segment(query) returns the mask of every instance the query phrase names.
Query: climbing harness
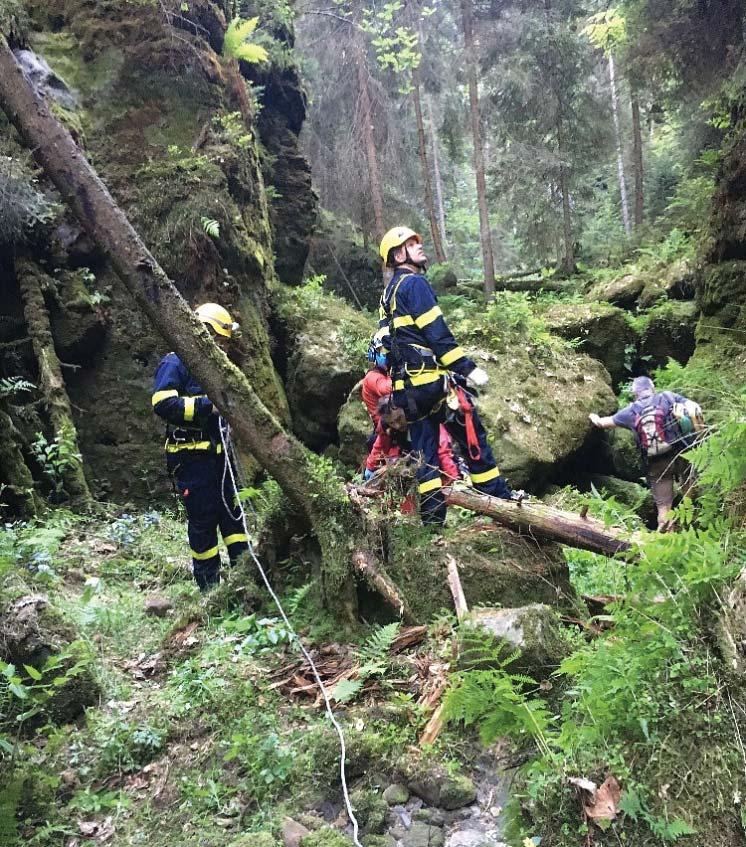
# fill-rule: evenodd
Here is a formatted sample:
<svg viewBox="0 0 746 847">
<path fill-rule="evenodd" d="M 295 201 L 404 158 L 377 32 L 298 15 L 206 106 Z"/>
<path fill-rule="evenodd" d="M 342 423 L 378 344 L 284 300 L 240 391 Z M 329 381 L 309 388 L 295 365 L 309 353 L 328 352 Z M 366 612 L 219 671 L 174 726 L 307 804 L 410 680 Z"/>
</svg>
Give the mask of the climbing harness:
<svg viewBox="0 0 746 847">
<path fill-rule="evenodd" d="M 340 773 L 344 802 L 349 819 L 353 827 L 353 840 L 356 847 L 363 847 L 359 840 L 359 825 L 351 804 L 346 775 L 346 744 L 342 729 L 334 715 L 328 693 L 322 681 L 316 665 L 293 627 L 269 581 L 265 571 L 255 553 L 248 529 L 246 515 L 239 493 L 236 468 L 242 468 L 232 442 L 229 424 L 220 416 L 219 421 L 219 430 L 225 456 L 223 479 L 229 474 L 233 493 L 247 539 L 249 553 L 258 570 L 263 582 L 284 622 L 285 626 L 311 668 L 315 681 L 324 701 L 326 712 L 338 736 L 340 745 Z M 223 500 L 224 504 L 232 515 L 232 511 Z"/>
<path fill-rule="evenodd" d="M 452 375 L 448 377 L 448 392 L 446 403 L 450 411 L 455 414 L 461 413 L 463 415 L 467 441 L 467 448 L 470 458 L 474 461 L 479 461 L 481 457 L 481 449 L 473 418 L 474 414 L 474 405 L 467 392 L 456 380 Z"/>
</svg>

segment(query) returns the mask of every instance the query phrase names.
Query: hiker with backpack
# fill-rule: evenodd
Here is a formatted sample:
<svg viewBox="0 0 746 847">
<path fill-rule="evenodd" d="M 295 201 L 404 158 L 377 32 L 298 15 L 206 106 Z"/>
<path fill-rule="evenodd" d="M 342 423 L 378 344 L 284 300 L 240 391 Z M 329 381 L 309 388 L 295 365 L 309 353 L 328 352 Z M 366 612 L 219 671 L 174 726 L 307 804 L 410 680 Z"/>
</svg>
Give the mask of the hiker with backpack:
<svg viewBox="0 0 746 847">
<path fill-rule="evenodd" d="M 689 495 L 694 488 L 696 477 L 694 470 L 682 453 L 697 440 L 697 434 L 703 430 L 702 413 L 698 404 L 681 395 L 667 391 L 657 393 L 653 382 L 649 377 L 641 376 L 634 379 L 632 384 L 633 402 L 612 416 L 602 417 L 594 413 L 589 416 L 593 425 L 602 429 L 621 427 L 631 430 L 635 435 L 647 472 L 647 476 L 657 511 L 658 531 L 668 531 L 671 527 L 668 516 L 673 506 L 674 492 L 674 480 L 678 480 L 684 495 Z"/>
</svg>

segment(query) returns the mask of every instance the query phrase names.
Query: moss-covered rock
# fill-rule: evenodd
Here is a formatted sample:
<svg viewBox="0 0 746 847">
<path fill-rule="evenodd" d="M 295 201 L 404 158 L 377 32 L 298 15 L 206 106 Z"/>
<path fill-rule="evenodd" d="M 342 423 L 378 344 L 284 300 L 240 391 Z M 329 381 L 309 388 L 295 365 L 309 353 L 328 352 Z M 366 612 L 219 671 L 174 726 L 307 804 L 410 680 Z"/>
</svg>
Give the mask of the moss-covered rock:
<svg viewBox="0 0 746 847">
<path fill-rule="evenodd" d="M 476 357 L 476 362 L 490 374 L 490 383 L 480 397 L 478 403 L 479 413 L 488 431 L 498 465 L 514 488 L 543 489 L 558 466 L 581 448 L 593 431 L 587 415 L 592 412 L 607 414 L 615 408 L 615 402 L 606 369 L 596 360 L 569 350 L 537 352 L 524 342 L 513 345 L 504 353 Z"/>
<path fill-rule="evenodd" d="M 543 316 L 545 323 L 550 331 L 568 340 L 578 340 L 580 350 L 603 364 L 611 376 L 613 384 L 617 386 L 627 372 L 629 365 L 634 358 L 637 336 L 628 319 L 624 310 L 606 303 L 560 305 L 550 308 Z"/>
<path fill-rule="evenodd" d="M 57 723 L 64 723 L 80 715 L 83 710 L 98 701 L 99 687 L 91 671 L 89 658 L 81 642 L 76 641 L 77 634 L 71 623 L 42 595 L 25 595 L 8 604 L 0 617 L 0 658 L 13 665 L 20 671 L 27 665 L 43 673 L 51 666 L 55 677 L 65 681 L 52 687 L 52 695 L 43 698 L 41 712 L 34 717 L 34 721 L 46 720 Z"/>
<path fill-rule="evenodd" d="M 585 296 L 588 301 L 605 301 L 625 309 L 632 309 L 636 304 L 643 290 L 650 280 L 649 276 L 641 272 L 633 272 L 625 274 L 610 281 L 604 281 L 594 284 Z"/>
<path fill-rule="evenodd" d="M 536 679 L 546 678 L 569 652 L 569 642 L 563 637 L 559 617 L 555 611 L 547 606 L 539 604 L 533 604 L 519 608 L 487 608 L 473 609 L 469 616 L 469 624 L 485 629 L 505 651 L 506 656 L 516 650 L 520 650 L 520 655 L 516 661 L 516 666 Z"/>
<path fill-rule="evenodd" d="M 463 774 L 457 773 L 449 773 L 441 764 L 428 760 L 411 760 L 401 765 L 406 777 L 406 782 L 409 789 L 428 804 L 448 810 L 453 810 L 461 808 L 474 802 L 476 798 L 476 788 L 472 780 Z"/>
<path fill-rule="evenodd" d="M 269 833 L 260 831 L 252 833 L 245 834 L 230 842 L 229 847 L 281 847 L 281 842 L 277 840 L 274 836 Z"/>
<path fill-rule="evenodd" d="M 698 306 L 692 301 L 667 301 L 648 313 L 641 335 L 639 354 L 647 369 L 655 368 L 666 364 L 670 357 L 684 365 L 695 351 L 695 330 L 698 317 Z"/>
<path fill-rule="evenodd" d="M 339 459 L 350 467 L 360 467 L 367 455 L 367 441 L 373 430 L 372 422 L 362 399 L 360 382 L 350 393 L 339 413 L 337 424 L 339 443 Z"/>
<path fill-rule="evenodd" d="M 310 834 L 302 839 L 300 843 L 300 847 L 352 847 L 353 843 L 351 838 L 335 829 L 329 827 L 325 827 Z"/>
<path fill-rule="evenodd" d="M 385 828 L 388 810 L 388 803 L 378 791 L 367 789 L 358 789 L 352 792 L 350 799 L 360 826 L 365 833 L 380 834 Z"/>
<path fill-rule="evenodd" d="M 435 546 L 430 531 L 403 521 L 391 525 L 386 569 L 403 594 L 417 620 L 425 622 L 442 609 L 452 609 L 453 600 L 447 584 L 447 566 L 450 555 L 456 559 L 468 605 L 522 606 L 533 601 L 564 608 L 573 604 L 574 593 L 570 585 L 566 562 L 559 546 L 551 543 L 540 544 L 491 523 L 472 529 L 468 534 L 456 529 L 452 538 L 448 533 Z"/>
<path fill-rule="evenodd" d="M 345 236 L 346 228 L 340 221 L 325 219 L 323 224 L 311 239 L 306 275 L 319 274 L 325 276 L 324 289 L 342 298 L 355 307 L 373 310 L 378 306 L 382 287 L 381 262 L 374 250 L 363 246 Z"/>
<path fill-rule="evenodd" d="M 372 320 L 351 307 L 338 297 L 325 293 L 317 286 L 305 286 L 299 289 L 290 290 L 283 287 L 277 290 L 282 302 L 280 310 L 285 326 L 288 350 L 286 388 L 292 416 L 294 433 L 306 444 L 314 449 L 322 449 L 338 441 L 337 420 L 339 412 L 355 384 L 363 377 L 366 368 L 365 354 L 372 330 Z"/>
<path fill-rule="evenodd" d="M 631 431 L 624 428 L 617 428 L 605 432 L 605 441 L 607 458 L 615 476 L 633 482 L 639 482 L 645 475 L 644 464 L 634 435 Z"/>
</svg>

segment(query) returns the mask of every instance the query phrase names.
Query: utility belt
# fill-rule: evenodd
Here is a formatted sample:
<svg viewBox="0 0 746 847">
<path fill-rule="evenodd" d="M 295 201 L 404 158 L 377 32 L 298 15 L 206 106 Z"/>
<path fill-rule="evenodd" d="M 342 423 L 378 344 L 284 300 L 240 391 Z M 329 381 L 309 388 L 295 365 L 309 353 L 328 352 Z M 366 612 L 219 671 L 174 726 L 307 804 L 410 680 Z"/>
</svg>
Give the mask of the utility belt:
<svg viewBox="0 0 746 847">
<path fill-rule="evenodd" d="M 218 443 L 214 437 L 200 428 L 176 427 L 167 427 L 165 449 L 167 454 L 177 453 L 186 455 L 190 453 L 201 452 L 209 452 L 213 451 L 217 454 L 222 453 L 222 444 Z"/>
<path fill-rule="evenodd" d="M 393 390 L 398 391 L 429 384 L 440 380 L 444 380 L 443 389 L 444 394 L 446 389 L 445 378 L 448 372 L 439 366 L 433 351 L 429 348 L 414 344 L 408 344 L 406 354 L 403 362 L 395 367 L 393 371 Z"/>
</svg>

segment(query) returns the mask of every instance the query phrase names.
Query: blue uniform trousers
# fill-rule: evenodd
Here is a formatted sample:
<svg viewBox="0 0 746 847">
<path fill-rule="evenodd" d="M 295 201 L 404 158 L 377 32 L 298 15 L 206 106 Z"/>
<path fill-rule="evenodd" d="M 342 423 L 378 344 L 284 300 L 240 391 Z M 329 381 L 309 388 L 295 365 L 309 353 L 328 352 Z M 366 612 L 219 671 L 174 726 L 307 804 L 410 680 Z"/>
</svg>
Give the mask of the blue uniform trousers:
<svg viewBox="0 0 746 847">
<path fill-rule="evenodd" d="M 223 477 L 225 457 L 211 454 L 203 457 L 192 457 L 177 466 L 174 471 L 175 480 L 187 513 L 188 521 L 188 535 L 193 563 L 193 574 L 199 588 L 203 590 L 218 583 L 220 561 L 218 543 L 218 527 L 228 551 L 230 562 L 234 563 L 239 554 L 248 549 L 248 542 L 239 511 L 235 503 L 229 473 L 225 472 L 225 483 Z"/>
<path fill-rule="evenodd" d="M 395 392 L 394 402 L 404 409 L 409 423 L 409 434 L 413 453 L 420 459 L 421 464 L 417 471 L 418 488 L 420 495 L 420 510 L 423 524 L 443 524 L 446 516 L 446 508 L 443 496 L 440 470 L 438 461 L 439 427 L 442 422 L 452 437 L 459 445 L 475 488 L 489 495 L 509 499 L 512 492 L 505 479 L 501 476 L 487 439 L 485 430 L 475 409 L 472 418 L 480 449 L 480 459 L 473 459 L 469 452 L 464 418 L 461 412 L 452 413 L 446 406 L 443 388 L 443 380 L 420 386 L 414 386 L 399 392 Z"/>
</svg>

